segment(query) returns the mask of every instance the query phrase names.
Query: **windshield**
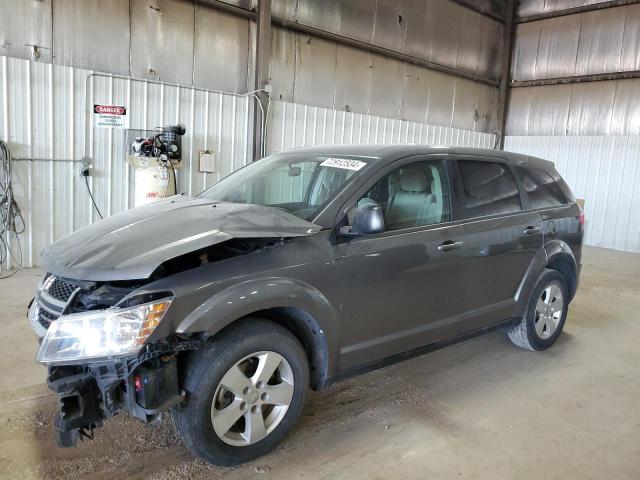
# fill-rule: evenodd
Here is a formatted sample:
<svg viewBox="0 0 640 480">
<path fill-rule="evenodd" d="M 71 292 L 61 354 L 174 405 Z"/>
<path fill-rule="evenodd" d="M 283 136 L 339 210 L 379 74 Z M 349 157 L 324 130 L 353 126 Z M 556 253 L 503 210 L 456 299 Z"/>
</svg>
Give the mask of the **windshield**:
<svg viewBox="0 0 640 480">
<path fill-rule="evenodd" d="M 228 176 L 200 194 L 199 197 L 220 201 L 239 203 L 245 203 L 276 207 L 308 221 L 313 219 L 328 202 L 354 177 L 367 165 L 367 159 L 334 158 L 325 156 L 290 154 L 275 154 L 255 162 Z"/>
</svg>

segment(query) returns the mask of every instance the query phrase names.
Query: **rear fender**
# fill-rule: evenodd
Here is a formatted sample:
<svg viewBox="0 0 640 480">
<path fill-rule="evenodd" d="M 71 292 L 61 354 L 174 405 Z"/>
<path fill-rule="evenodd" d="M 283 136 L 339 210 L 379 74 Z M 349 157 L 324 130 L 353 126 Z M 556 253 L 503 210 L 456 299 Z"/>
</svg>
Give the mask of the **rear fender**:
<svg viewBox="0 0 640 480">
<path fill-rule="evenodd" d="M 545 244 L 545 248 L 547 255 L 548 263 L 551 263 L 555 260 L 560 256 L 566 256 L 570 257 L 572 263 L 575 268 L 576 262 L 573 252 L 567 243 L 563 241 L 558 239 L 554 239 Z"/>
<path fill-rule="evenodd" d="M 576 263 L 575 258 L 568 244 L 561 240 L 555 239 L 546 244 L 536 252 L 516 291 L 514 298 L 516 302 L 516 309 L 514 317 L 519 318 L 523 316 L 526 308 L 527 303 L 532 293 L 535 284 L 545 268 L 554 261 L 561 257 L 569 259 L 573 266 L 575 272 Z"/>
</svg>

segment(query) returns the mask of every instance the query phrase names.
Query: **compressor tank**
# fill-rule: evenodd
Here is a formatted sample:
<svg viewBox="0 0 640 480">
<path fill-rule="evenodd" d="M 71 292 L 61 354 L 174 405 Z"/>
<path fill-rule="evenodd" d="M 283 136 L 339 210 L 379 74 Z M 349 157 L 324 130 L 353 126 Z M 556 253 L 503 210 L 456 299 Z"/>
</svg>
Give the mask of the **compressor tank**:
<svg viewBox="0 0 640 480">
<path fill-rule="evenodd" d="M 137 207 L 167 197 L 172 196 L 176 194 L 174 181 L 175 171 L 171 166 L 155 157 L 129 157 L 128 161 L 134 168 L 134 206 Z"/>
</svg>

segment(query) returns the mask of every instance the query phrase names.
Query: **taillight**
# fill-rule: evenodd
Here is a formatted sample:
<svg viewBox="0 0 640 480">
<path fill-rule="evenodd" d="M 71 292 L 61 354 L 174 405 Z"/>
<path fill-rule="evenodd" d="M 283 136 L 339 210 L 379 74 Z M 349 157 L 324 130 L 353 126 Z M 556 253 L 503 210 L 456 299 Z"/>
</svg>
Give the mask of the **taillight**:
<svg viewBox="0 0 640 480">
<path fill-rule="evenodd" d="M 579 223 L 581 227 L 584 227 L 585 223 L 585 216 L 584 211 L 581 211 L 579 215 Z"/>
</svg>

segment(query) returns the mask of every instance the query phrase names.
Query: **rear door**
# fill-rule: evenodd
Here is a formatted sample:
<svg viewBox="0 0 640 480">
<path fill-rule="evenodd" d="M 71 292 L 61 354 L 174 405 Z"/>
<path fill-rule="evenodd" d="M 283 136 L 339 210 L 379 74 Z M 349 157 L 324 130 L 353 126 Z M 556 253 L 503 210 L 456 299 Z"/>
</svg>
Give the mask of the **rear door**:
<svg viewBox="0 0 640 480">
<path fill-rule="evenodd" d="M 583 233 L 579 215 L 579 211 L 576 207 L 573 195 L 555 170 L 546 171 L 541 168 L 526 166 L 515 166 L 515 172 L 519 177 L 523 189 L 528 201 L 529 208 L 538 210 L 542 218 L 545 243 L 555 240 L 561 240 L 569 244 L 578 264 L 580 263 L 582 238 Z"/>
<path fill-rule="evenodd" d="M 454 218 L 457 227 L 452 232 L 452 241 L 460 243 L 454 267 L 459 273 L 459 288 L 456 293 L 460 306 L 465 312 L 464 317 L 457 325 L 457 334 L 483 327 L 508 318 L 513 314 L 517 290 L 535 254 L 543 244 L 542 222 L 539 212 L 523 209 L 523 196 L 511 167 L 500 159 L 459 157 L 452 165 L 450 175 L 455 185 L 455 192 L 453 196 Z"/>
</svg>

